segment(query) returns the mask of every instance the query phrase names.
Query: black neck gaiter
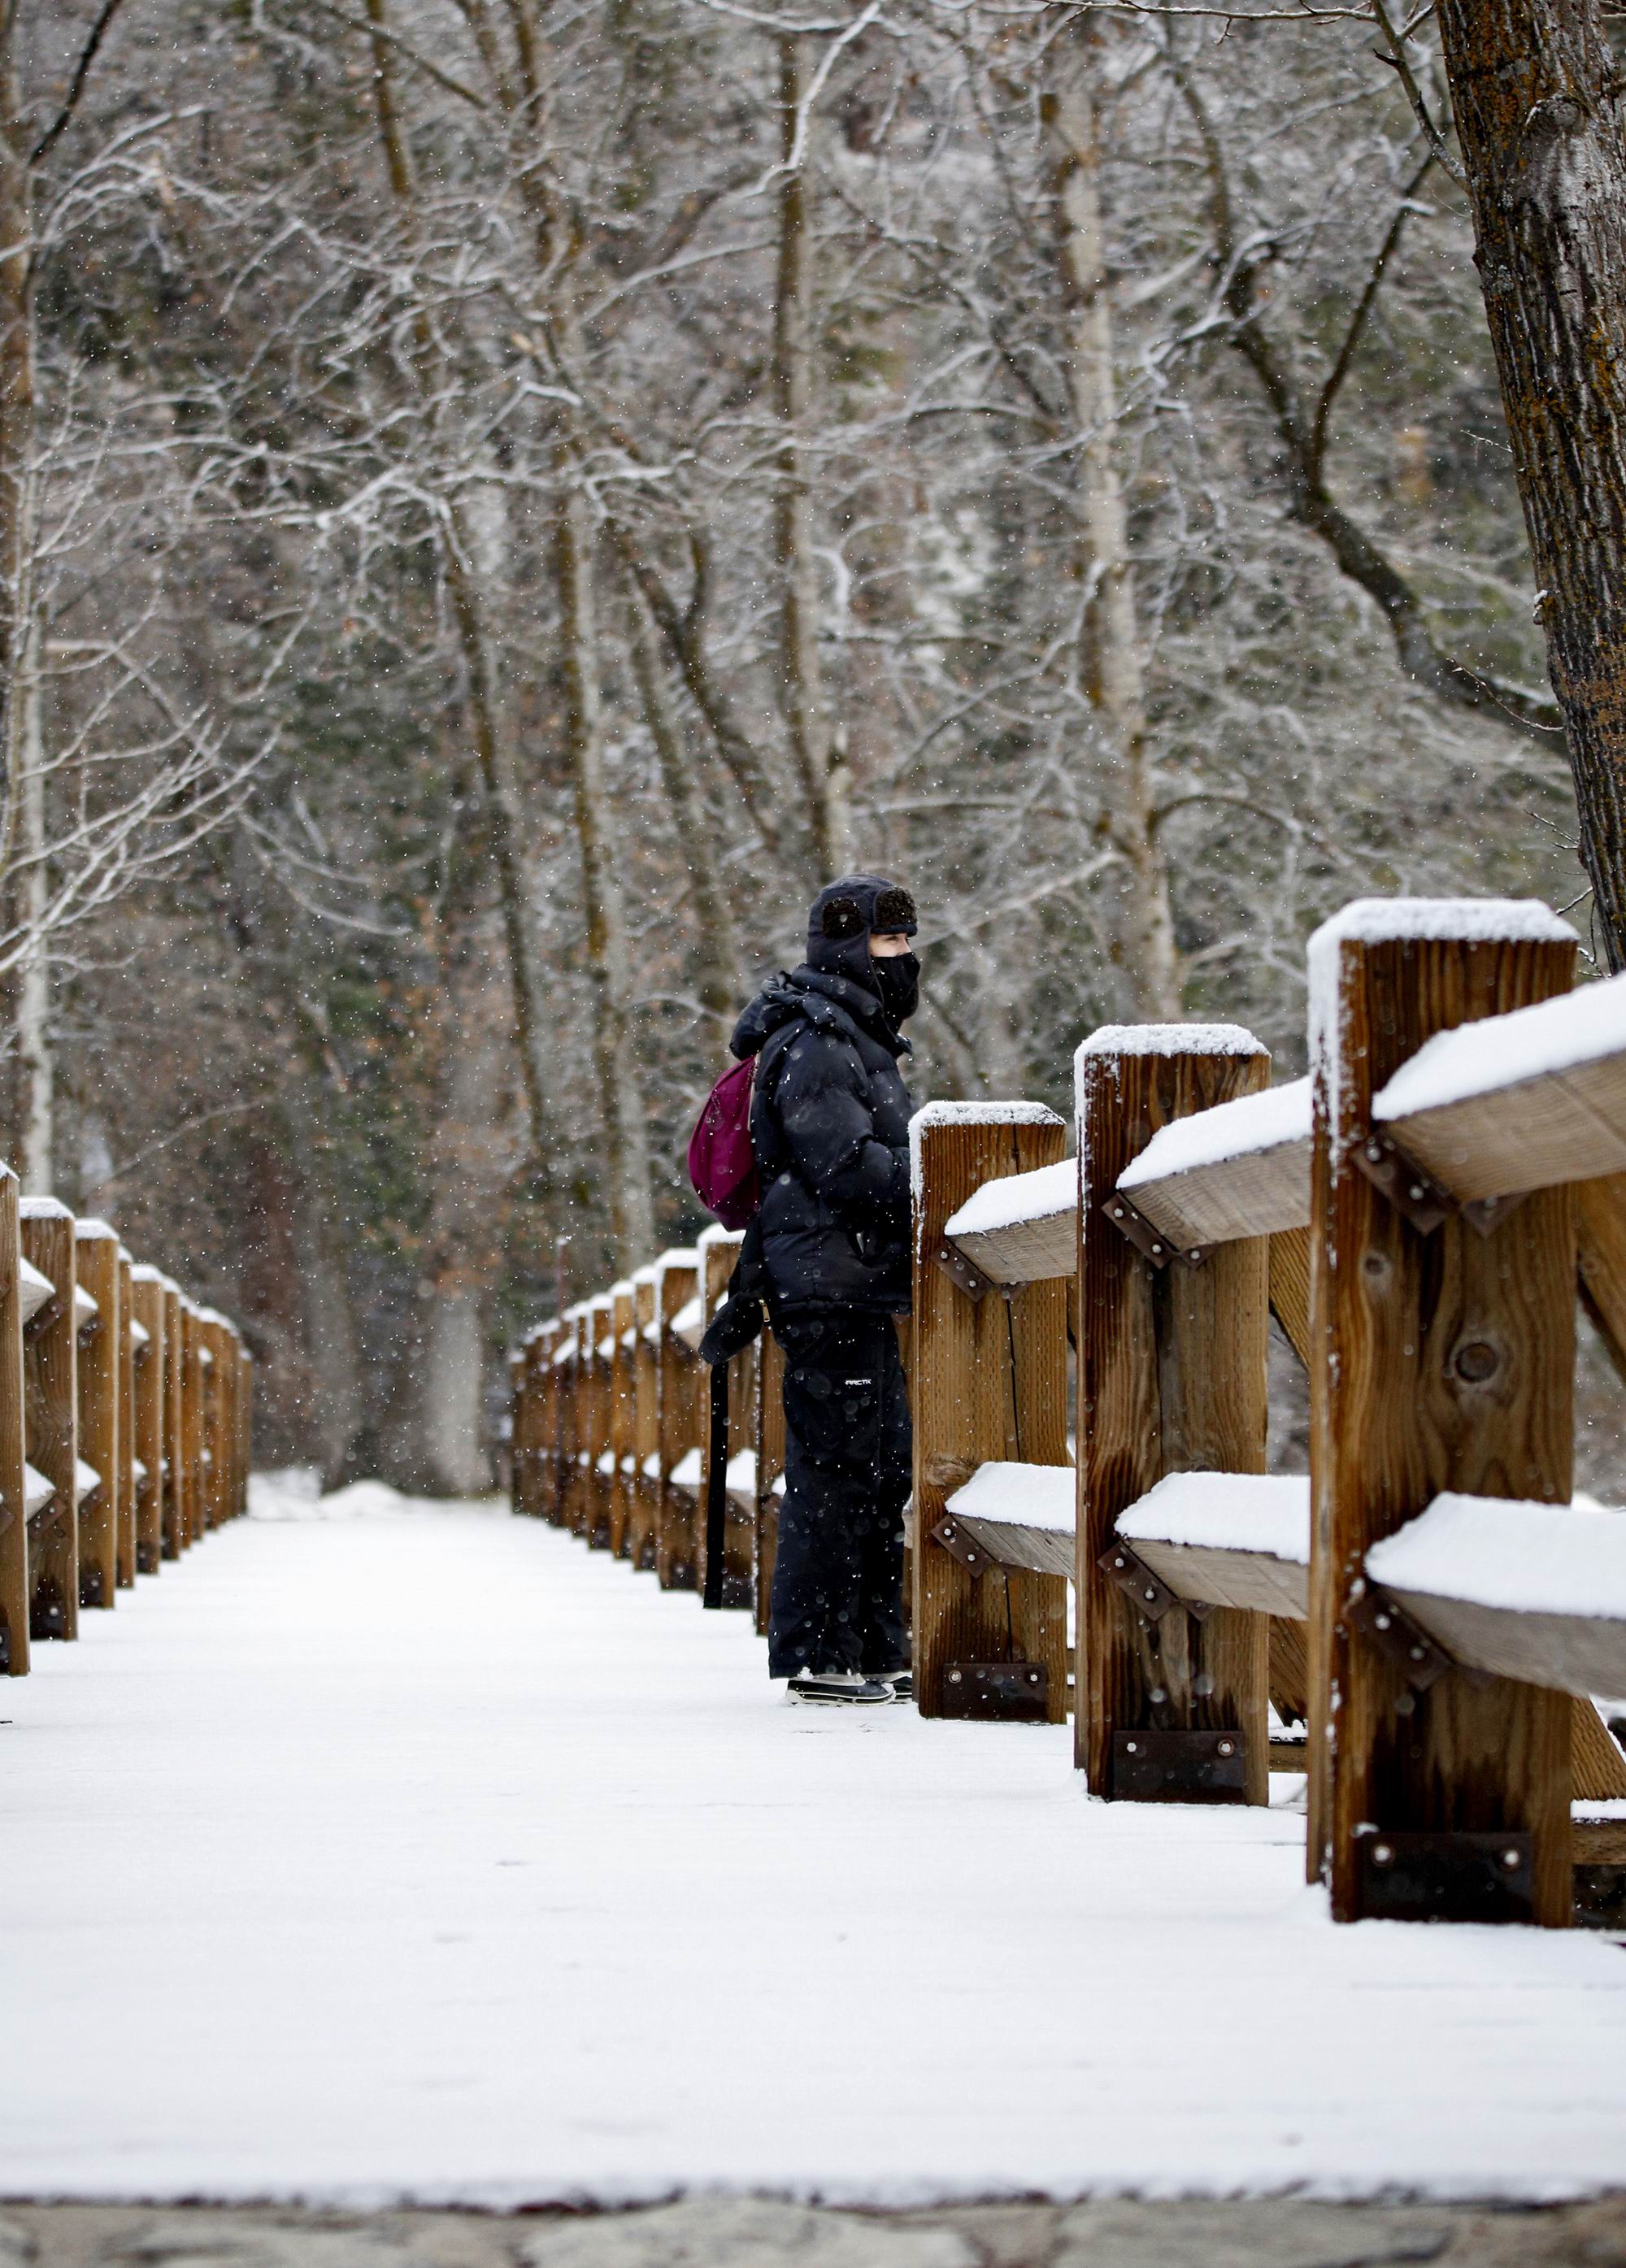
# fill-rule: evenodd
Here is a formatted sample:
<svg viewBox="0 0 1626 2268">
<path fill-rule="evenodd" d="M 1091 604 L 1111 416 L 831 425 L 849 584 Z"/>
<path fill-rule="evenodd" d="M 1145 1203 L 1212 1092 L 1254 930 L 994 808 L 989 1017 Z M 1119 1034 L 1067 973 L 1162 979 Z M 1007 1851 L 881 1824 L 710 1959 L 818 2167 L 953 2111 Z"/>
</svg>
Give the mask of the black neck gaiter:
<svg viewBox="0 0 1626 2268">
<path fill-rule="evenodd" d="M 913 952 L 901 955 L 872 958 L 872 979 L 879 995 L 885 1013 L 890 1025 L 896 1029 L 914 1013 L 918 1004 L 920 962 Z"/>
</svg>

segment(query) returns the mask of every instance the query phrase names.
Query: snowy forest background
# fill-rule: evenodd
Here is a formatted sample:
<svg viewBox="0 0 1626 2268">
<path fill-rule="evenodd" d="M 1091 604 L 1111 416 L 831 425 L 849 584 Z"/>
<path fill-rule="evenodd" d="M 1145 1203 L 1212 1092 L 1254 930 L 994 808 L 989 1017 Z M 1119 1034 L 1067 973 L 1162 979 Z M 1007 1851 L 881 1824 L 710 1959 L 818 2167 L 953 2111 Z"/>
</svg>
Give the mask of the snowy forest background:
<svg viewBox="0 0 1626 2268">
<path fill-rule="evenodd" d="M 1586 920 L 1571 785 L 1550 696 L 1467 210 L 1359 8 L 1241 24 L 1217 11 L 870 0 L 823 13 L 708 0 L 43 0 L 16 13 L 0 168 L 6 245 L 33 224 L 32 368 L 0 357 L 0 414 L 27 438 L 6 817 L 9 1156 L 242 1318 L 259 1362 L 258 1455 L 452 1490 L 480 1481 L 510 1333 L 698 1226 L 681 1162 L 688 1126 L 755 976 L 793 958 L 820 875 L 854 862 L 905 878 L 923 909 L 916 1094 L 1024 1094 L 1067 1108 L 1072 1047 L 1100 1021 L 1182 1012 L 1251 1025 L 1288 1076 L 1303 1068 L 1303 940 L 1324 914 L 1362 891 L 1536 895 Z M 1579 1480 L 1619 1486 L 1612 1388 L 1589 1354 Z M 1406 48 L 1424 102 L 1444 111 L 1427 23 Z"/>
</svg>

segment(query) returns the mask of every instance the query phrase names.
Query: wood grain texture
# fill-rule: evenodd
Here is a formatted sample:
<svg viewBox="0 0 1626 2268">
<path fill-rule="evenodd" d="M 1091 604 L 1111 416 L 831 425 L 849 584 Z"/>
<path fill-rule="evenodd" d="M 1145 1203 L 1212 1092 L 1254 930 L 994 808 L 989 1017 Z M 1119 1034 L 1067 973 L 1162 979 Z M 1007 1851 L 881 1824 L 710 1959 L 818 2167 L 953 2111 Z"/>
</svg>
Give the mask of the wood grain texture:
<svg viewBox="0 0 1626 2268">
<path fill-rule="evenodd" d="M 990 1558 L 999 1565 L 1072 1580 L 1077 1551 L 1073 1535 L 1053 1529 L 1034 1528 L 1015 1522 L 955 1513 L 951 1516 L 965 1538 L 981 1545 Z"/>
<path fill-rule="evenodd" d="M 1480 1689 L 1452 1672 L 1421 1696 L 1344 1618 L 1371 1545 L 1418 1513 L 1443 1490 L 1563 1502 L 1571 1496 L 1576 1260 L 1575 1199 L 1568 1189 L 1532 1194 L 1487 1238 L 1453 1219 L 1424 1237 L 1354 1167 L 1350 1152 L 1368 1130 L 1371 1095 L 1432 1034 L 1569 990 L 1574 950 L 1568 944 L 1397 939 L 1340 943 L 1335 1040 L 1316 1073 L 1310 1370 L 1313 1451 L 1310 1875 L 1328 1878 L 1335 1918 L 1358 1918 L 1357 1836 L 1369 1822 L 1394 1830 L 1527 1830 L 1534 1836 L 1535 1918 L 1559 1927 L 1571 1920 L 1569 1812 L 1570 1703 L 1567 1697 L 1501 1680 Z"/>
<path fill-rule="evenodd" d="M 947 1218 L 985 1182 L 1058 1162 L 1066 1153 L 1063 1123 L 1012 1123 L 968 1116 L 919 1129 L 921 1181 L 917 1205 L 911 1355 L 916 1547 L 912 1554 L 913 1649 L 917 1705 L 924 1716 L 941 1714 L 941 1675 L 946 1661 L 1031 1660 L 1047 1666 L 1050 1719 L 1062 1722 L 1066 1706 L 1066 1586 L 1063 1578 L 1009 1569 L 974 1576 L 930 1538 L 953 1490 L 977 1464 L 992 1460 L 1067 1464 L 1066 1291 L 1064 1279 L 1049 1278 L 973 1302 L 934 1262 Z"/>
<path fill-rule="evenodd" d="M 990 1232 L 960 1235 L 953 1240 L 960 1250 L 996 1285 L 1009 1285 L 1072 1276 L 1077 1265 L 1077 1244 L 1074 1207 L 1069 1206 L 1065 1211 Z"/>
<path fill-rule="evenodd" d="M 28 1461 L 53 1484 L 52 1505 L 30 1526 L 30 1628 L 34 1638 L 77 1638 L 79 1588 L 75 1477 L 77 1452 L 77 1335 L 72 1314 L 76 1279 L 74 1222 L 65 1212 L 50 1218 L 23 1218 L 19 1227 L 23 1256 L 48 1278 L 55 1288 L 51 1298 L 35 1312 L 25 1331 L 25 1395 Z"/>
<path fill-rule="evenodd" d="M 1247 1152 L 1136 1185 L 1128 1193 L 1140 1211 L 1182 1251 L 1204 1250 L 1217 1243 L 1307 1228 L 1309 1218 L 1311 1145 L 1307 1138 L 1264 1151 Z"/>
<path fill-rule="evenodd" d="M 26 1675 L 30 1665 L 29 1602 L 29 1549 L 24 1470 L 26 1456 L 24 1324 L 19 1284 L 21 1258 L 18 1178 L 7 1168 L 0 1167 L 0 1640 L 7 1675 Z"/>
<path fill-rule="evenodd" d="M 99 1234 L 76 1237 L 77 1280 L 98 1305 L 78 1333 L 77 1377 L 79 1454 L 99 1475 L 98 1484 L 81 1500 L 78 1510 L 80 1606 L 110 1610 L 115 1603 L 120 1516 L 120 1456 L 119 1427 L 121 1319 L 118 1245 L 111 1237 Z"/>
<path fill-rule="evenodd" d="M 1264 1553 L 1135 1538 L 1130 1548 L 1179 1596 L 1202 1602 L 1261 1612 L 1303 1623 L 1308 1614 L 1308 1567 Z"/>
<path fill-rule="evenodd" d="M 1427 1594 L 1393 1589 L 1393 1595 L 1458 1661 L 1508 1677 L 1580 1696 L 1626 1694 L 1626 1620 L 1490 1608 Z"/>
<path fill-rule="evenodd" d="M 633 1475 L 627 1468 L 632 1454 L 634 1425 L 633 1393 L 634 1352 L 622 1343 L 632 1328 L 635 1300 L 631 1286 L 612 1292 L 608 1328 L 614 1344 L 608 1380 L 608 1444 L 614 1459 L 610 1511 L 610 1549 L 614 1557 L 629 1557 L 633 1501 Z"/>
<path fill-rule="evenodd" d="M 186 1550 L 188 1538 L 186 1468 L 184 1459 L 184 1395 L 185 1348 L 184 1310 L 179 1292 L 167 1285 L 161 1287 L 164 1312 L 165 1412 L 163 1557 L 177 1560 Z"/>
<path fill-rule="evenodd" d="M 120 1588 L 134 1588 L 137 1569 L 136 1518 L 134 1431 L 135 1381 L 135 1343 L 130 1259 L 121 1250 L 117 1256 L 118 1316 L 116 1360 L 118 1407 L 117 1454 L 117 1581 Z"/>
<path fill-rule="evenodd" d="M 672 1329 L 672 1321 L 696 1293 L 699 1269 L 694 1264 L 672 1264 L 664 1269 L 659 1285 L 658 1399 L 660 1492 L 657 1520 L 656 1570 L 661 1588 L 692 1590 L 698 1585 L 695 1492 L 672 1484 L 669 1476 L 690 1448 L 701 1445 L 703 1431 L 700 1402 L 703 1366 Z"/>
<path fill-rule="evenodd" d="M 1270 1311 L 1300 1364 L 1307 1368 L 1309 1357 L 1310 1231 L 1306 1227 L 1274 1233 L 1269 1241 L 1269 1278 Z"/>
<path fill-rule="evenodd" d="M 755 1505 L 754 1490 L 746 1503 L 736 1501 L 732 1493 L 725 1506 L 722 1603 L 724 1607 L 755 1609 Z M 729 1363 L 728 1459 L 754 1447 L 755 1349 L 747 1347 Z M 710 1371 L 704 1365 L 700 1367 L 698 1411 L 701 1422 L 702 1476 L 694 1528 L 697 1587 L 703 1588 L 707 1572 L 707 1508 L 710 1475 Z M 724 1296 L 739 1256 L 738 1244 L 717 1242 L 702 1246 L 703 1319 L 709 1323 Z"/>
<path fill-rule="evenodd" d="M 1268 1241 L 1260 1236 L 1216 1246 L 1200 1267 L 1176 1261 L 1159 1274 L 1099 1209 L 1099 1201 L 1163 1124 L 1269 1086 L 1269 1056 L 1096 1052 L 1086 1044 L 1078 1056 L 1079 1146 L 1087 1182 L 1079 1213 L 1078 1644 L 1075 1755 L 1093 1793 L 1110 1795 L 1114 1734 L 1122 1729 L 1235 1729 L 1244 1734 L 1248 1802 L 1268 1801 L 1268 1625 L 1262 1615 L 1220 1608 L 1201 1623 L 1176 1609 L 1151 1624 L 1098 1566 L 1122 1512 L 1167 1473 L 1193 1469 L 1262 1473 L 1267 1436 Z"/>
<path fill-rule="evenodd" d="M 1470 1202 L 1626 1172 L 1626 1053 L 1530 1079 L 1447 1105 L 1385 1123 L 1385 1130 L 1459 1202 Z"/>
<path fill-rule="evenodd" d="M 586 1487 L 586 1537 L 590 1550 L 611 1550 L 614 1475 L 604 1472 L 600 1465 L 611 1442 L 612 1362 L 602 1348 L 610 1333 L 611 1302 L 607 1294 L 600 1294 L 592 1301 L 586 1322 L 585 1353 L 587 1389 L 587 1462 L 584 1469 Z"/>
<path fill-rule="evenodd" d="M 779 1500 L 772 1486 L 783 1473 L 784 1459 L 784 1352 L 770 1329 L 765 1329 L 761 1341 L 754 1398 L 756 1468 L 755 1618 L 758 1635 L 768 1635 L 772 1580 L 776 1556 Z"/>
<path fill-rule="evenodd" d="M 1308 1717 L 1308 1665 L 1306 1622 L 1276 1616 L 1270 1621 L 1269 1652 L 1269 1692 L 1270 1704 L 1284 1724 L 1302 1724 Z"/>
<path fill-rule="evenodd" d="M 194 1304 L 183 1295 L 181 1316 L 181 1403 L 180 1453 L 185 1490 L 187 1543 L 188 1548 L 201 1541 L 206 1528 L 206 1496 L 202 1454 L 204 1439 L 203 1395 L 207 1366 L 202 1363 L 202 1323 Z"/>
<path fill-rule="evenodd" d="M 1579 1298 L 1622 1383 L 1626 1384 L 1626 1174 L 1581 1182 L 1577 1187 Z"/>
<path fill-rule="evenodd" d="M 656 1315 L 656 1285 L 651 1281 L 635 1284 L 634 1318 L 637 1336 L 632 1366 L 632 1451 L 635 1460 L 634 1484 L 629 1511 L 627 1553 L 635 1569 L 654 1571 L 660 1487 L 658 1477 L 646 1471 L 647 1460 L 658 1454 L 658 1359 L 656 1349 L 644 1334 Z"/>
<path fill-rule="evenodd" d="M 1590 1698 L 1576 1698 L 1571 1714 L 1571 1801 L 1599 1801 L 1626 1798 L 1626 1757 Z"/>
</svg>

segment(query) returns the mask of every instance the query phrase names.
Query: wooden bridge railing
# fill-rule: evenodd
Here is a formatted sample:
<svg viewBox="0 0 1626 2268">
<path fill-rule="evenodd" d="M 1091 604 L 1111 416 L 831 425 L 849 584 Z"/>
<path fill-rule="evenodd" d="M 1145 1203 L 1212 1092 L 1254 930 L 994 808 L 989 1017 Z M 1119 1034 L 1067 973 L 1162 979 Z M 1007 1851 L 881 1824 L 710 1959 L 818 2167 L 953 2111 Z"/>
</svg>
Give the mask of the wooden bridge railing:
<svg viewBox="0 0 1626 2268">
<path fill-rule="evenodd" d="M 253 1366 L 236 1326 L 212 1309 L 196 1307 L 166 1275 L 133 1261 L 107 1222 L 75 1216 L 52 1197 L 21 1197 L 15 1175 L 0 1167 L 0 1669 L 14 1676 L 28 1671 L 33 1640 L 77 1638 L 81 1610 L 114 1608 L 118 1595 L 246 1507 Z"/>
<path fill-rule="evenodd" d="M 1571 1803 L 1626 1796 L 1626 1763 L 1591 1697 L 1626 1695 L 1626 1521 L 1571 1505 L 1577 1292 L 1626 1380 L 1626 977 L 1573 990 L 1574 935 L 1541 906 L 1401 901 L 1357 902 L 1312 940 L 1312 1074 L 1276 1088 L 1261 1044 L 1235 1026 L 1109 1027 L 1084 1042 L 1075 1063 L 1075 1156 L 1056 1114 L 1027 1103 L 929 1105 L 912 1130 L 917 1204 L 911 1388 L 916 1428 L 912 1599 L 917 1705 L 924 1714 L 1075 1719 L 1076 1757 L 1093 1793 L 1114 1800 L 1264 1801 L 1273 1765 L 1309 1768 L 1309 1874 L 1329 1883 L 1335 1915 L 1569 1920 L 1578 1889 L 1626 1865 L 1626 1829 L 1571 1816 Z M 691 1351 L 728 1270 L 718 1232 L 666 1260 L 655 1392 L 663 1581 L 702 1580 L 705 1418 Z M 781 1438 L 772 1339 L 733 1366 L 728 1595 L 764 1610 Z M 1311 1376 L 1311 1474 L 1267 1476 L 1268 1323 L 1272 1314 Z M 543 1392 L 515 1424 L 531 1462 L 526 1508 L 547 1509 L 545 1472 L 564 1440 Z M 555 1372 L 525 1358 L 522 1400 Z"/>
</svg>

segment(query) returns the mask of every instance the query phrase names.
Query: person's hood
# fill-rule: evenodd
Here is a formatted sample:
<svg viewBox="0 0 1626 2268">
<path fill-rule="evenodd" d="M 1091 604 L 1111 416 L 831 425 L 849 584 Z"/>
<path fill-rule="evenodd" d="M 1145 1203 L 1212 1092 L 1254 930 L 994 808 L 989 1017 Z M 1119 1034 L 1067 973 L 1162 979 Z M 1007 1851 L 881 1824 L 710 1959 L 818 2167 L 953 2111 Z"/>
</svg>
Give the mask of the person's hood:
<svg viewBox="0 0 1626 2268">
<path fill-rule="evenodd" d="M 917 921 L 914 901 L 906 889 L 885 877 L 851 874 L 826 885 L 816 896 L 809 913 L 806 966 L 813 970 L 843 978 L 868 993 L 875 994 L 869 944 L 871 932 L 916 933 Z"/>
<path fill-rule="evenodd" d="M 886 1047 L 895 1057 L 910 1052 L 909 1042 L 888 1025 L 878 994 L 866 983 L 857 983 L 844 976 L 805 965 L 793 971 L 778 973 L 763 985 L 739 1018 L 730 1042 L 732 1054 L 742 1060 L 756 1054 L 776 1030 L 795 1017 L 849 1039 L 865 1035 Z"/>
</svg>

